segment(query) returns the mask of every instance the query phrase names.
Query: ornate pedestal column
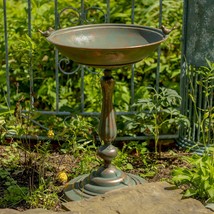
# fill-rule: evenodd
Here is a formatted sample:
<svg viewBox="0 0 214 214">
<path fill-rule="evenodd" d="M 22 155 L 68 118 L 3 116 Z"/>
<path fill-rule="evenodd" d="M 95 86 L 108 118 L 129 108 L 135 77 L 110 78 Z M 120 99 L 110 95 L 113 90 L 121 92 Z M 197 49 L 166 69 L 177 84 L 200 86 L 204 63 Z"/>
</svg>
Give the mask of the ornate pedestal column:
<svg viewBox="0 0 214 214">
<path fill-rule="evenodd" d="M 105 70 L 104 75 L 101 79 L 101 83 L 103 98 L 99 129 L 99 138 L 105 143 L 98 150 L 98 154 L 104 161 L 104 165 L 97 170 L 88 175 L 82 175 L 70 181 L 67 186 L 64 190 L 66 196 L 68 200 L 80 200 L 84 198 L 88 198 L 94 196 L 105 193 L 112 190 L 140 184 L 145 182 L 145 180 L 135 175 L 131 174 L 127 174 L 117 168 L 111 164 L 112 160 L 117 156 L 117 148 L 112 145 L 112 141 L 116 138 L 117 130 L 115 118 L 115 114 L 112 103 L 112 98 L 115 82 L 111 74 L 111 70 Z"/>
</svg>

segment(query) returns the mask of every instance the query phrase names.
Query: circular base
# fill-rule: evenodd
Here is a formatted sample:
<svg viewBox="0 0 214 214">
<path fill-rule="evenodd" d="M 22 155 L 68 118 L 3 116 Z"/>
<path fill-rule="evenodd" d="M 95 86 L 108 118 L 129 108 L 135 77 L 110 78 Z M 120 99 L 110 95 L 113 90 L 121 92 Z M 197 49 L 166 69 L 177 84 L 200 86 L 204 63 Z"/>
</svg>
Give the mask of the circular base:
<svg viewBox="0 0 214 214">
<path fill-rule="evenodd" d="M 119 170 L 118 169 L 116 173 L 120 175 L 116 178 L 111 179 L 103 177 L 96 177 L 97 172 L 93 172 L 90 174 L 85 174 L 71 180 L 67 185 L 64 190 L 64 192 L 65 196 L 68 201 L 76 201 L 89 198 L 95 196 L 100 195 L 113 190 L 127 187 L 145 183 L 146 181 L 142 178 L 136 175 L 131 174 L 129 173 L 127 174 Z"/>
</svg>

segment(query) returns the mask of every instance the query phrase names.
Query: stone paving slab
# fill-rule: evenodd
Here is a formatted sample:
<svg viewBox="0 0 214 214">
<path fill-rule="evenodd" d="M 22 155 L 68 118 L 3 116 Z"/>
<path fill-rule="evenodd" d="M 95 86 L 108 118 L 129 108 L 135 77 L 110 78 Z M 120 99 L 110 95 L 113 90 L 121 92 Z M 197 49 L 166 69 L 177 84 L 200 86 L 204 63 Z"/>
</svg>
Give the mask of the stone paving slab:
<svg viewBox="0 0 214 214">
<path fill-rule="evenodd" d="M 12 209 L 0 209 L 0 214 L 20 214 L 20 212 Z"/>
<path fill-rule="evenodd" d="M 38 208 L 39 209 L 31 209 L 21 212 L 11 209 L 0 209 L 0 214 L 80 214 L 76 212 L 67 211 L 63 212 L 64 211 L 59 212 L 49 211 L 51 210 L 46 210 Z"/>
<path fill-rule="evenodd" d="M 147 183 L 133 187 L 128 187 L 120 190 L 116 190 L 103 195 L 91 198 L 86 200 L 63 203 L 64 208 L 68 211 L 55 212 L 42 209 L 33 209 L 22 212 L 10 209 L 0 209 L 0 214 L 209 214 L 214 213 L 209 209 L 205 208 L 202 203 L 194 199 L 182 199 L 181 189 L 175 189 L 169 184 L 165 182 L 159 182 L 155 183 Z"/>
<path fill-rule="evenodd" d="M 165 182 L 158 182 L 156 183 L 148 183 L 140 185 L 133 187 L 128 187 L 120 190 L 116 190 L 100 196 L 85 200 L 73 202 L 69 202 L 62 204 L 66 209 L 79 214 L 139 214 L 209 214 L 214 212 L 204 207 L 201 202 L 194 199 L 182 199 L 181 190 L 177 189 L 173 189 L 171 185 Z"/>
</svg>

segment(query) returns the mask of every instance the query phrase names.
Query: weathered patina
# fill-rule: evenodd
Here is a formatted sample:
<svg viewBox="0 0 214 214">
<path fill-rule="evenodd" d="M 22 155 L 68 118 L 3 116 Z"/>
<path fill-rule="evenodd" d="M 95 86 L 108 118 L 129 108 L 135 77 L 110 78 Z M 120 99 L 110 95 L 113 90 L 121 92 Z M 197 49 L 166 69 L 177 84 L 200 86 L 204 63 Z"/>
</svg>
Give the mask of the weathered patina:
<svg viewBox="0 0 214 214">
<path fill-rule="evenodd" d="M 99 129 L 99 137 L 104 144 L 98 149 L 98 155 L 104 160 L 104 164 L 98 170 L 86 175 L 82 175 L 70 181 L 64 190 L 65 195 L 68 200 L 80 200 L 84 198 L 88 198 L 117 189 L 144 183 L 146 181 L 138 176 L 125 173 L 111 164 L 112 160 L 117 156 L 117 148 L 112 145 L 112 143 L 116 137 L 117 131 L 115 117 L 115 113 L 113 108 L 112 99 L 115 82 L 111 74 L 111 69 L 131 64 L 139 61 L 143 59 L 153 52 L 166 38 L 164 31 L 159 29 L 135 25 L 115 24 L 96 24 L 94 25 L 86 25 L 68 28 L 55 31 L 48 31 L 42 34 L 48 36 L 47 40 L 55 45 L 60 52 L 72 60 L 77 63 L 94 67 L 98 67 L 105 68 L 104 75 L 101 79 L 102 97 L 102 106 Z"/>
</svg>

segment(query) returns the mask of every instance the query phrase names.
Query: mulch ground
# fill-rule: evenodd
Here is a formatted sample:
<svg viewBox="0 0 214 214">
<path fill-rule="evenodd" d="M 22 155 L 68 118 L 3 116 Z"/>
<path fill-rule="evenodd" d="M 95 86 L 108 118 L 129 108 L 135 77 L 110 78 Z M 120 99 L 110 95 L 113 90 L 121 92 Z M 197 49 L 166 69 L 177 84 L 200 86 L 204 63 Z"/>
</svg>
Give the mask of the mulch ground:
<svg viewBox="0 0 214 214">
<path fill-rule="evenodd" d="M 16 180 L 18 185 L 32 188 L 38 185 L 39 176 L 36 172 L 38 171 L 39 166 L 43 161 L 45 165 L 44 177 L 48 178 L 52 178 L 55 184 L 63 187 L 61 183 L 57 183 L 56 174 L 61 171 L 65 171 L 68 175 L 70 180 L 72 177 L 72 173 L 79 167 L 80 157 L 75 157 L 75 158 L 71 155 L 65 154 L 61 154 L 58 152 L 53 152 L 48 155 L 45 160 L 41 160 L 40 156 L 33 152 L 29 153 L 24 152 L 20 150 L 13 150 L 21 157 L 18 163 L 14 163 L 14 166 L 6 166 L 9 170 L 13 179 Z M 169 181 L 172 175 L 171 174 L 172 170 L 178 167 L 182 167 L 187 165 L 182 158 L 183 157 L 190 154 L 184 152 L 179 149 L 173 143 L 173 145 L 162 147 L 161 156 L 154 155 L 152 151 L 149 153 L 144 161 L 142 161 L 142 158 L 138 158 L 134 151 L 133 154 L 130 154 L 131 160 L 133 155 L 134 161 L 132 162 L 133 168 L 126 171 L 128 172 L 142 176 L 145 175 L 147 182 Z M 0 145 L 0 168 L 5 168 L 1 160 L 11 158 L 5 156 L 6 154 L 11 155 L 16 155 L 13 152 L 9 153 L 5 152 L 8 148 L 4 145 Z M 21 202 L 21 203 L 14 206 L 6 206 L 8 208 L 14 208 L 20 211 L 25 210 L 30 208 L 25 202 Z M 0 194 L 1 198 L 4 194 L 5 188 L 5 181 L 0 174 Z M 4 204 L 0 204 L 0 208 L 5 208 Z M 148 167 L 152 167 L 151 171 Z"/>
</svg>

